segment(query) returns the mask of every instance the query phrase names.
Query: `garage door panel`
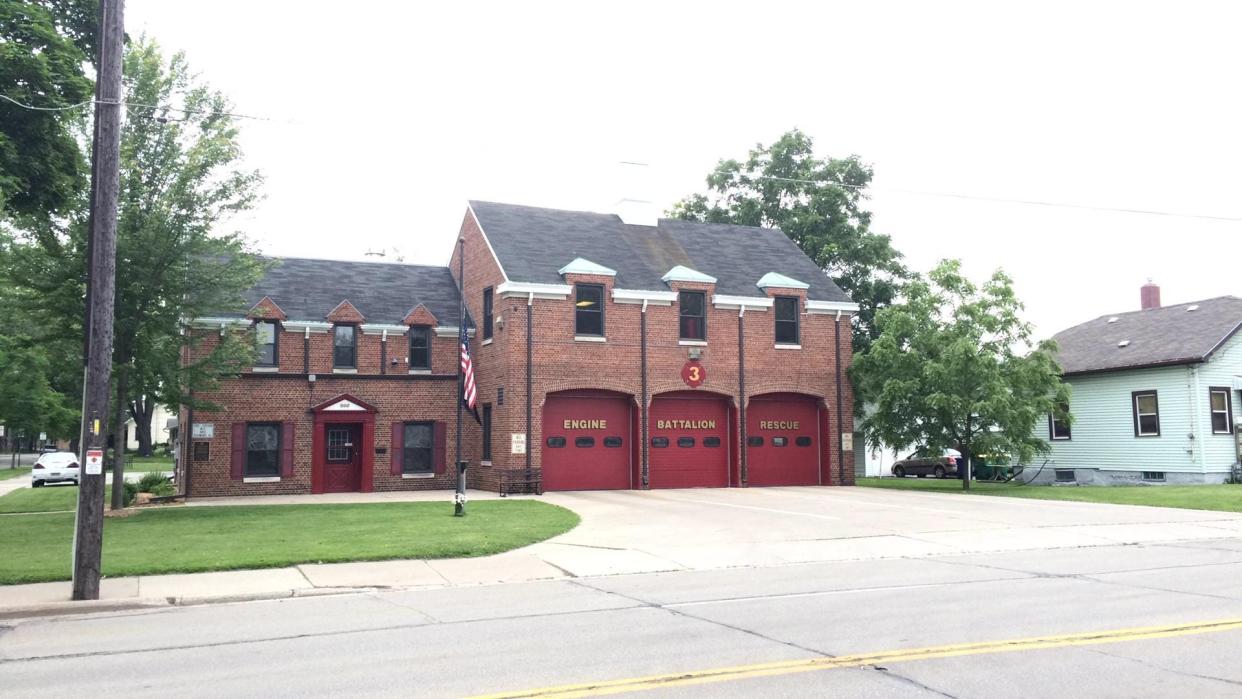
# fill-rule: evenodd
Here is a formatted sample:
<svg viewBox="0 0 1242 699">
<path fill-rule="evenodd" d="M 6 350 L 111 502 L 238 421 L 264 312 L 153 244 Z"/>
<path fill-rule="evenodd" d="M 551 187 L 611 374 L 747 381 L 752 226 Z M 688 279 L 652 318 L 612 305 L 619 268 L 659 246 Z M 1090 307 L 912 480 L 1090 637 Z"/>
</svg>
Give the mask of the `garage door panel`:
<svg viewBox="0 0 1242 699">
<path fill-rule="evenodd" d="M 655 488 L 725 487 L 728 483 L 729 455 L 729 406 L 725 400 L 715 396 L 684 395 L 656 396 L 652 401 L 649 417 L 649 471 L 650 487 Z"/>
<path fill-rule="evenodd" d="M 820 445 L 818 400 L 812 397 L 790 394 L 752 398 L 747 410 L 747 448 L 748 485 L 761 486 L 794 485 L 815 485 L 820 483 Z"/>
<path fill-rule="evenodd" d="M 542 464 L 542 477 L 544 490 L 586 490 L 627 489 L 631 487 L 630 402 L 628 397 L 609 394 L 548 396 L 544 409 Z"/>
</svg>

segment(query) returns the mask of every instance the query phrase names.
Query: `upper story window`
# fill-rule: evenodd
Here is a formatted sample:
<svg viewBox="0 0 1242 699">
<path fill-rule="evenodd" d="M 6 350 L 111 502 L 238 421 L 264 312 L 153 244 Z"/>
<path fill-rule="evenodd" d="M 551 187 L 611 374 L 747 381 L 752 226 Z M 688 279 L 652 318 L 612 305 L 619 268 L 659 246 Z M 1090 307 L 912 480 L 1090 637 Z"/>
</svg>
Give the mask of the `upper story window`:
<svg viewBox="0 0 1242 699">
<path fill-rule="evenodd" d="M 493 289 L 489 287 L 483 290 L 482 311 L 483 316 L 482 321 L 483 325 L 482 330 L 484 340 L 493 338 Z"/>
<path fill-rule="evenodd" d="M 705 340 L 705 292 L 681 291 L 679 297 L 680 338 L 684 340 Z"/>
<path fill-rule="evenodd" d="M 431 369 L 431 330 L 429 326 L 414 325 L 409 328 L 409 369 Z"/>
<path fill-rule="evenodd" d="M 353 325 L 335 325 L 333 335 L 333 354 L 334 368 L 356 368 L 356 336 L 357 328 Z"/>
<path fill-rule="evenodd" d="M 1062 405 L 1059 412 L 1063 417 L 1059 417 L 1057 412 L 1049 413 L 1049 436 L 1052 441 L 1071 440 L 1071 427 L 1068 419 L 1069 405 Z"/>
<path fill-rule="evenodd" d="M 1210 404 L 1210 412 L 1213 434 L 1231 434 L 1233 430 L 1232 408 L 1231 401 L 1231 389 L 1220 387 L 1209 388 Z"/>
<path fill-rule="evenodd" d="M 1137 391 L 1132 394 L 1132 402 L 1135 436 L 1139 437 L 1160 435 L 1158 396 L 1155 390 L 1149 391 Z"/>
<path fill-rule="evenodd" d="M 604 288 L 600 285 L 594 285 L 580 284 L 575 287 L 575 334 L 586 336 L 604 336 L 604 315 L 603 306 Z"/>
<path fill-rule="evenodd" d="M 255 332 L 258 349 L 257 365 L 268 367 L 278 366 L 278 340 L 277 323 L 273 321 L 260 321 L 255 324 Z"/>
<path fill-rule="evenodd" d="M 800 319 L 798 311 L 798 297 L 776 297 L 774 304 L 775 326 L 775 343 L 780 344 L 786 344 L 795 345 L 800 344 Z"/>
</svg>

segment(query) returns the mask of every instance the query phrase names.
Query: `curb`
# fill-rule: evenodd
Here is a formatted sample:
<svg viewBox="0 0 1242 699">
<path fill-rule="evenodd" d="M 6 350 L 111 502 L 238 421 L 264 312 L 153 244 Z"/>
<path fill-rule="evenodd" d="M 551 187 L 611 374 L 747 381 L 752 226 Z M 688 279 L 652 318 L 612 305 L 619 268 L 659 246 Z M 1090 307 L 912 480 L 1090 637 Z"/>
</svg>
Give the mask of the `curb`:
<svg viewBox="0 0 1242 699">
<path fill-rule="evenodd" d="M 54 616 L 68 616 L 72 615 L 165 608 L 172 605 L 166 600 L 136 598 L 128 600 L 109 600 L 67 601 L 7 607 L 0 607 L 0 620 L 8 620 Z"/>
</svg>

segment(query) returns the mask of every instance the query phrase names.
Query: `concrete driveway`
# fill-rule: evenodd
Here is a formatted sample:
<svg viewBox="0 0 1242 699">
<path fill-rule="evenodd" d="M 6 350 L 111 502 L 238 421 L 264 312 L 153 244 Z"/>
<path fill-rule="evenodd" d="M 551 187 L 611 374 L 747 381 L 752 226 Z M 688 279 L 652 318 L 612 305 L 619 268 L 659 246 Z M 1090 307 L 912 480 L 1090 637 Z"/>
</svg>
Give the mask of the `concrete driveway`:
<svg viewBox="0 0 1242 699">
<path fill-rule="evenodd" d="M 582 516 L 583 524 L 567 534 L 508 555 L 533 555 L 573 576 L 581 576 L 904 557 L 916 557 L 1242 537 L 1242 514 L 1160 508 L 854 488 L 783 487 L 774 488 L 548 493 L 543 499 L 572 509 Z"/>
</svg>

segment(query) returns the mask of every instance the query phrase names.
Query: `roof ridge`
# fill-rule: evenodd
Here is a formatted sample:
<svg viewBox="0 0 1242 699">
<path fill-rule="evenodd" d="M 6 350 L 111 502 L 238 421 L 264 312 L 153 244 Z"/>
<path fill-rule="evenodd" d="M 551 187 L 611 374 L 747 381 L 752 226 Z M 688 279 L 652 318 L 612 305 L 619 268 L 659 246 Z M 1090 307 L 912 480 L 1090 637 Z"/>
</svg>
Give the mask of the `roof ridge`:
<svg viewBox="0 0 1242 699">
<path fill-rule="evenodd" d="M 320 258 L 300 256 L 290 256 L 260 255 L 261 258 L 275 260 L 289 260 L 354 264 L 381 265 L 419 268 L 434 269 L 449 269 L 449 265 L 441 265 L 397 262 L 362 260 L 346 260 L 330 258 Z"/>
</svg>

